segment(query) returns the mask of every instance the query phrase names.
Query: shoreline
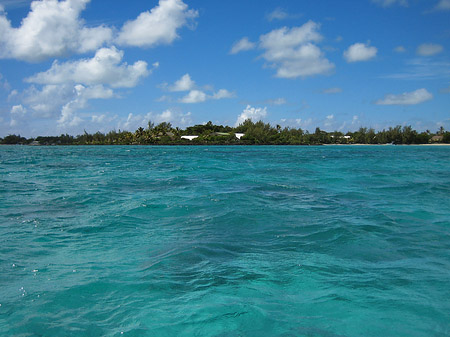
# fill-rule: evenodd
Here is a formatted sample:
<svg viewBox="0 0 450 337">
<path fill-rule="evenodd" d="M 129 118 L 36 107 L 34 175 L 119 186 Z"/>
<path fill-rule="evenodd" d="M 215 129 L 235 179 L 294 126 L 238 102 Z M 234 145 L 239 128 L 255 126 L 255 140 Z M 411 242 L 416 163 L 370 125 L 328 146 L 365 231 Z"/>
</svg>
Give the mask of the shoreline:
<svg viewBox="0 0 450 337">
<path fill-rule="evenodd" d="M 158 144 L 41 144 L 37 145 L 23 144 L 0 144 L 0 146 L 15 146 L 38 147 L 48 147 L 71 146 L 307 146 L 357 146 L 355 147 L 364 146 L 373 146 L 377 147 L 396 146 L 430 146 L 428 147 L 450 146 L 450 143 L 421 144 L 364 144 L 360 143 L 350 144 L 244 144 L 240 143 L 236 144 L 183 144 L 167 144 L 162 143 Z"/>
</svg>

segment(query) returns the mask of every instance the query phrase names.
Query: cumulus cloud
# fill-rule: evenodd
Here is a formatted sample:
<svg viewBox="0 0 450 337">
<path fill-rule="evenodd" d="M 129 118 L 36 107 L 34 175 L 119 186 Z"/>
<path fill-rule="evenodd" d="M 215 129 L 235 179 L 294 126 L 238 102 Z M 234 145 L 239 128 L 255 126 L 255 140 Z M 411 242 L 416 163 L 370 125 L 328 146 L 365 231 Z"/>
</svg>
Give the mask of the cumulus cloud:
<svg viewBox="0 0 450 337">
<path fill-rule="evenodd" d="M 163 44 L 169 44 L 179 37 L 177 30 L 187 25 L 193 20 L 198 17 L 198 12 L 189 8 L 182 0 L 159 0 L 159 4 L 150 11 L 141 13 L 137 18 L 124 24 L 116 40 L 121 45 L 143 47 L 152 47 Z"/>
<path fill-rule="evenodd" d="M 150 113 L 146 116 L 149 116 L 151 120 L 157 124 L 160 123 L 165 122 L 169 122 L 175 125 L 180 126 L 184 126 L 189 125 L 192 123 L 191 116 L 191 112 L 184 113 L 173 111 L 175 110 L 166 109 L 168 110 L 166 110 L 159 114 Z"/>
<path fill-rule="evenodd" d="M 393 94 L 389 94 L 384 97 L 386 98 L 381 99 L 376 102 L 377 105 L 414 105 L 419 104 L 432 99 L 433 95 L 425 89 L 423 88 L 412 92 L 407 92 L 397 95 Z"/>
<path fill-rule="evenodd" d="M 12 26 L 0 4 L 0 58 L 11 58 L 31 62 L 39 62 L 49 58 L 55 58 L 64 56 L 74 53 L 84 53 L 96 50 L 108 43 L 115 42 L 120 45 L 144 47 L 151 47 L 162 44 L 169 44 L 179 37 L 177 32 L 180 28 L 189 24 L 198 16 L 198 12 L 190 9 L 182 0 L 160 0 L 158 5 L 151 10 L 140 14 L 136 20 L 126 22 L 118 33 L 113 28 L 102 25 L 88 27 L 80 17 L 81 13 L 86 7 L 90 0 L 36 0 L 31 3 L 31 10 L 22 21 L 19 27 Z"/>
<path fill-rule="evenodd" d="M 221 99 L 232 98 L 234 97 L 234 93 L 227 91 L 229 90 L 224 89 L 220 89 L 211 96 L 212 99 L 216 99 L 217 100 Z"/>
<path fill-rule="evenodd" d="M 92 115 L 91 118 L 92 123 L 101 124 L 105 122 L 107 118 L 108 117 L 104 114 L 100 114 L 102 115 Z"/>
<path fill-rule="evenodd" d="M 194 89 L 195 90 L 191 90 L 187 95 L 182 98 L 181 98 L 180 102 L 185 103 L 198 103 L 206 101 L 207 97 L 206 93 L 205 93 L 202 91 Z"/>
<path fill-rule="evenodd" d="M 268 21 L 281 20 L 286 19 L 288 16 L 288 14 L 284 9 L 280 8 L 276 8 L 276 9 L 267 15 L 267 17 Z"/>
<path fill-rule="evenodd" d="M 164 89 L 165 88 L 172 92 L 184 92 L 189 91 L 186 95 L 178 100 L 179 102 L 188 104 L 199 103 L 204 102 L 211 99 L 216 100 L 230 98 L 235 97 L 234 93 L 231 92 L 225 89 L 221 89 L 214 93 L 210 86 L 205 86 L 200 90 L 196 85 L 189 74 L 185 74 L 173 84 L 169 86 L 166 82 L 160 86 Z M 161 102 L 164 101 L 172 101 L 172 97 L 164 95 L 157 100 Z"/>
<path fill-rule="evenodd" d="M 435 44 L 429 43 L 427 44 L 422 44 L 418 46 L 417 51 L 416 51 L 418 55 L 423 56 L 432 56 L 441 53 L 443 50 L 443 46 L 438 44 Z"/>
<path fill-rule="evenodd" d="M 85 9 L 86 5 L 90 0 L 67 0 L 63 1 L 51 0 L 44 1 L 32 1 L 31 9 L 27 16 L 22 20 L 21 25 L 17 28 L 12 27 L 4 12 L 0 11 L 0 58 L 13 58 L 30 62 L 37 62 L 52 57 L 58 57 L 73 53 L 81 53 L 96 50 L 106 42 L 111 40 L 113 35 L 112 29 L 105 26 L 87 27 L 80 18 L 80 13 Z"/>
<path fill-rule="evenodd" d="M 344 52 L 344 57 L 348 63 L 356 62 L 367 61 L 375 57 L 378 51 L 376 47 L 370 46 L 368 44 L 360 43 L 356 43 L 352 45 L 345 51 Z"/>
<path fill-rule="evenodd" d="M 398 5 L 406 7 L 408 6 L 408 1 L 406 0 L 373 0 L 371 1 L 383 7 L 388 7 L 396 5 Z"/>
<path fill-rule="evenodd" d="M 178 80 L 172 85 L 169 87 L 169 91 L 176 92 L 188 91 L 194 88 L 195 87 L 195 83 L 191 78 L 189 74 L 185 74 Z"/>
<path fill-rule="evenodd" d="M 341 93 L 343 90 L 341 88 L 337 87 L 331 87 L 333 88 L 329 88 L 322 90 L 323 95 L 324 94 L 334 94 Z"/>
<path fill-rule="evenodd" d="M 86 107 L 89 100 L 94 99 L 107 99 L 113 97 L 113 92 L 111 89 L 103 87 L 102 85 L 98 85 L 90 87 L 86 87 L 80 84 L 74 86 L 73 91 L 73 98 L 68 102 L 62 106 L 60 116 L 57 122 L 60 127 L 72 127 L 77 126 L 84 121 L 77 115 L 77 111 Z"/>
<path fill-rule="evenodd" d="M 205 92 L 200 90 L 196 89 L 192 90 L 186 95 L 179 100 L 181 103 L 185 103 L 189 104 L 198 103 L 204 102 L 211 99 L 216 100 L 231 98 L 235 97 L 234 93 L 230 92 L 229 91 L 225 89 L 221 89 L 216 92 L 215 92 L 210 95 L 206 94 Z"/>
<path fill-rule="evenodd" d="M 321 74 L 327 74 L 334 68 L 334 64 L 327 60 L 318 46 L 313 43 L 321 42 L 322 38 L 319 32 L 320 25 L 312 21 L 310 21 L 299 27 L 288 28 L 286 27 L 274 30 L 260 37 L 260 47 L 265 51 L 262 57 L 277 69 L 276 76 L 282 78 L 289 78 L 306 77 Z"/>
<path fill-rule="evenodd" d="M 22 101 L 28 108 L 31 112 L 34 118 L 57 119 L 57 127 L 71 127 L 79 125 L 83 121 L 77 114 L 78 111 L 87 107 L 89 100 L 96 99 L 108 99 L 114 97 L 113 90 L 102 85 L 84 86 L 80 84 L 64 84 L 60 85 L 45 85 L 40 90 L 33 86 L 27 89 L 21 96 L 23 97 Z"/>
<path fill-rule="evenodd" d="M 250 40 L 246 37 L 245 37 L 240 40 L 234 43 L 230 51 L 230 54 L 236 54 L 242 51 L 246 51 L 251 50 L 256 48 L 256 44 L 254 42 L 248 41 Z"/>
<path fill-rule="evenodd" d="M 24 119 L 26 115 L 27 111 L 27 109 L 21 105 L 14 105 L 11 109 L 10 113 L 11 117 L 10 126 L 12 127 L 17 126 L 19 121 Z"/>
<path fill-rule="evenodd" d="M 50 69 L 44 72 L 39 73 L 25 80 L 30 83 L 47 84 L 57 84 L 74 83 L 86 85 L 107 84 L 115 88 L 126 88 L 135 87 L 140 79 L 147 76 L 150 72 L 147 68 L 147 63 L 144 61 L 138 61 L 131 65 L 125 63 L 121 63 L 123 58 L 123 52 L 118 50 L 114 47 L 109 48 L 102 48 L 98 50 L 93 58 L 67 62 L 59 64 L 56 60 Z"/>
<path fill-rule="evenodd" d="M 255 122 L 259 121 L 267 116 L 267 109 L 266 107 L 262 108 L 258 108 L 252 107 L 248 104 L 247 106 L 240 115 L 239 115 L 235 124 L 235 126 L 242 124 L 245 120 L 249 119 Z"/>
<path fill-rule="evenodd" d="M 45 118 L 49 118 L 57 116 L 61 112 L 61 107 L 74 98 L 74 89 L 73 85 L 45 85 L 40 90 L 33 86 L 27 89 L 23 94 L 23 101 L 32 111 L 34 116 Z"/>
</svg>

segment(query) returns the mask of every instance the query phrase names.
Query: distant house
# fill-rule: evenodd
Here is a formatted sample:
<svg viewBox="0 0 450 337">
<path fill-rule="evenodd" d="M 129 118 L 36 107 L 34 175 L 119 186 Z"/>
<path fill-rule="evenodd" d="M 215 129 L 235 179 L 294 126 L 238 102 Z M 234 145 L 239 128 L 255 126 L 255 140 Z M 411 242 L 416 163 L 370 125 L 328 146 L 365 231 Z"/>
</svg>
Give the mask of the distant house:
<svg viewBox="0 0 450 337">
<path fill-rule="evenodd" d="M 181 136 L 181 139 L 184 139 L 192 141 L 192 140 L 197 138 L 200 136 L 194 135 L 190 135 L 188 136 Z"/>
<path fill-rule="evenodd" d="M 244 136 L 246 135 L 243 133 L 235 133 L 235 137 L 239 139 L 239 140 Z"/>
<path fill-rule="evenodd" d="M 443 136 L 441 135 L 435 135 L 437 136 L 433 136 L 430 140 L 430 142 L 442 142 L 443 140 Z"/>
<path fill-rule="evenodd" d="M 37 146 L 41 145 L 40 142 L 35 140 L 36 141 L 33 141 L 28 145 L 33 146 Z"/>
<path fill-rule="evenodd" d="M 352 136 L 346 135 L 344 136 L 343 137 L 343 138 L 349 140 L 351 137 Z"/>
</svg>

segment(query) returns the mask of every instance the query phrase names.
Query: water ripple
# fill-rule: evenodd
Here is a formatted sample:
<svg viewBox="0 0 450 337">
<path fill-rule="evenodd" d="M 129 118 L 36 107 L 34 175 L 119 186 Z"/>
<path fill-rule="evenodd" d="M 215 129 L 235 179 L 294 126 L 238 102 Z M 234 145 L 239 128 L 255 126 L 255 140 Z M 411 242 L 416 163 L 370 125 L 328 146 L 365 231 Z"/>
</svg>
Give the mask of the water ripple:
<svg viewBox="0 0 450 337">
<path fill-rule="evenodd" d="M 450 149 L 423 147 L 137 147 L 24 147 L 2 146 L 0 152 L 0 329 L 4 335 L 27 336 L 377 336 L 450 336 L 448 317 L 450 310 L 450 174 L 449 169 Z"/>
</svg>

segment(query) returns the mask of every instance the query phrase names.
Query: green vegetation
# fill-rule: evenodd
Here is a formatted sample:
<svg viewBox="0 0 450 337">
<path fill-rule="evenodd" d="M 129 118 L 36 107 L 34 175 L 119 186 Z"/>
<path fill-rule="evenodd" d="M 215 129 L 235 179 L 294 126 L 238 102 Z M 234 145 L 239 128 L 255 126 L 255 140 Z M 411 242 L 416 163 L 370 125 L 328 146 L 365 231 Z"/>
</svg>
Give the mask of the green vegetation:
<svg viewBox="0 0 450 337">
<path fill-rule="evenodd" d="M 309 145 L 332 144 L 423 144 L 434 143 L 450 143 L 450 132 L 446 132 L 442 127 L 434 134 L 429 131 L 419 133 L 410 126 L 399 126 L 376 132 L 375 130 L 361 127 L 358 131 L 343 133 L 338 131 L 326 132 L 317 128 L 314 133 L 298 129 L 287 127 L 283 128 L 278 125 L 274 127 L 261 121 L 255 123 L 250 120 L 246 121 L 235 128 L 229 126 L 215 125 L 211 122 L 201 125 L 190 126 L 185 129 L 175 128 L 169 123 L 164 122 L 155 126 L 151 121 L 146 128 L 138 128 L 135 132 L 123 131 L 111 131 L 106 134 L 99 132 L 92 134 L 85 132 L 75 137 L 67 134 L 53 137 L 41 137 L 27 139 L 18 135 L 10 135 L 0 140 L 0 144 L 60 145 Z M 192 140 L 185 139 L 181 136 L 194 135 L 199 137 Z M 236 138 L 236 132 L 246 134 L 240 139 Z"/>
</svg>

